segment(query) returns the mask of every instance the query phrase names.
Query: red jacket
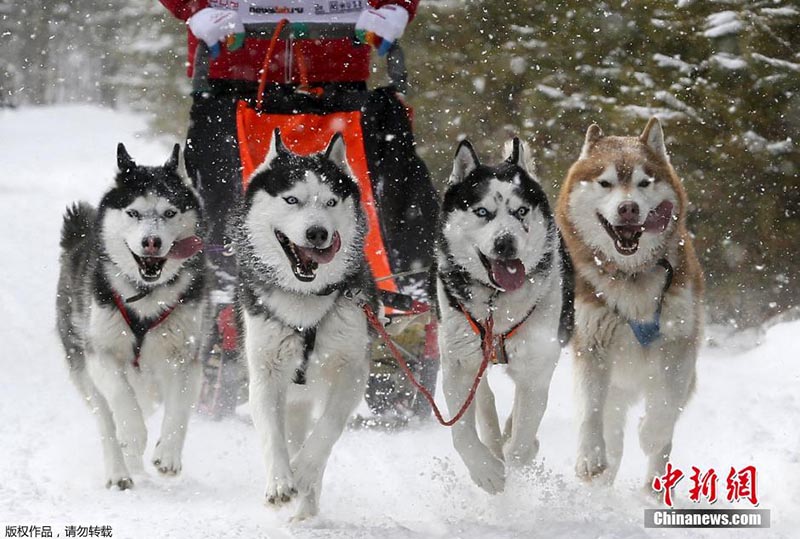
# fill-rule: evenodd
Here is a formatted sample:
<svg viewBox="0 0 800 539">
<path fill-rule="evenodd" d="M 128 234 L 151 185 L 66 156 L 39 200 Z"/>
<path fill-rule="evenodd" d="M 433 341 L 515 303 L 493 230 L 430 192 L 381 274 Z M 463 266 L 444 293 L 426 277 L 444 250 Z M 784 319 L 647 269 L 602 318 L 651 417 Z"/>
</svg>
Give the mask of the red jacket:
<svg viewBox="0 0 800 539">
<path fill-rule="evenodd" d="M 352 39 L 306 40 L 302 46 L 302 53 L 306 63 L 310 82 L 342 82 L 365 81 L 369 78 L 370 56 L 370 47 L 366 45 L 354 45 Z M 235 51 L 228 51 L 223 45 L 221 54 L 211 62 L 209 77 L 215 79 L 257 81 L 268 47 L 268 40 L 247 38 L 243 47 Z M 299 70 L 297 66 L 297 54 L 292 55 L 291 81 L 286 81 L 286 41 L 282 40 L 276 44 L 276 51 L 270 64 L 268 81 L 281 83 L 290 82 L 299 82 Z M 208 6 L 208 0 L 159 0 L 174 16 L 185 21 L 199 10 Z M 409 12 L 410 19 L 414 17 L 419 0 L 368 0 L 371 6 L 380 7 L 390 4 L 400 5 Z M 189 77 L 193 72 L 191 60 L 194 56 L 198 39 L 187 29 L 188 39 Z"/>
</svg>

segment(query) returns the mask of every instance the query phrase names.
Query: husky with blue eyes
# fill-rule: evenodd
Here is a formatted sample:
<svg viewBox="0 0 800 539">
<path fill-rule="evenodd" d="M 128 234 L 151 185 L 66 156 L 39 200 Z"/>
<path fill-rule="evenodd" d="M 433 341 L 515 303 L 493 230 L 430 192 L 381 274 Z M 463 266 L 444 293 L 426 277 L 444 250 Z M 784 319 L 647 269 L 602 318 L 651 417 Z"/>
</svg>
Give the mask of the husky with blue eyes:
<svg viewBox="0 0 800 539">
<path fill-rule="evenodd" d="M 449 187 L 444 196 L 437 246 L 435 279 L 444 393 L 451 414 L 456 414 L 466 401 L 483 361 L 504 364 L 516 387 L 512 413 L 501 431 L 492 391 L 485 377 L 479 383 L 474 404 L 452 428 L 453 442 L 476 484 L 492 494 L 504 490 L 506 470 L 525 466 L 531 463 L 538 451 L 537 431 L 546 407 L 550 382 L 563 344 L 569 340 L 573 319 L 571 263 L 565 253 L 546 195 L 528 166 L 525 145 L 515 138 L 506 148 L 508 158 L 497 166 L 481 164 L 471 144 L 464 140 L 457 149 Z"/>
<path fill-rule="evenodd" d="M 350 416 L 363 396 L 369 371 L 367 321 L 360 305 L 365 301 L 377 310 L 375 288 L 363 252 L 366 219 L 362 210 L 358 186 L 350 173 L 342 137 L 336 134 L 324 152 L 308 156 L 297 155 L 285 147 L 276 129 L 265 161 L 251 176 L 243 202 L 232 228 L 240 276 L 239 299 L 239 322 L 249 373 L 249 400 L 266 467 L 265 502 L 272 507 L 294 505 L 294 520 L 302 520 L 318 514 L 321 486 L 326 463 Z"/>
</svg>

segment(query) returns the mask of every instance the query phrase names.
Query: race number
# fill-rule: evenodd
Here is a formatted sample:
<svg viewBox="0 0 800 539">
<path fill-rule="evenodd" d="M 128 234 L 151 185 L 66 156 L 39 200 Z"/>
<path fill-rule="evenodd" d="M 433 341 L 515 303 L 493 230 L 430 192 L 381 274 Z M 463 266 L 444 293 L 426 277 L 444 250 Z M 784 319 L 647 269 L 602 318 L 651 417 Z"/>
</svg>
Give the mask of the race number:
<svg viewBox="0 0 800 539">
<path fill-rule="evenodd" d="M 287 19 L 291 22 L 355 24 L 363 10 L 368 7 L 367 0 L 213 0 L 211 5 L 228 9 L 237 9 L 244 24 L 267 23 L 277 22 L 282 19 Z"/>
</svg>

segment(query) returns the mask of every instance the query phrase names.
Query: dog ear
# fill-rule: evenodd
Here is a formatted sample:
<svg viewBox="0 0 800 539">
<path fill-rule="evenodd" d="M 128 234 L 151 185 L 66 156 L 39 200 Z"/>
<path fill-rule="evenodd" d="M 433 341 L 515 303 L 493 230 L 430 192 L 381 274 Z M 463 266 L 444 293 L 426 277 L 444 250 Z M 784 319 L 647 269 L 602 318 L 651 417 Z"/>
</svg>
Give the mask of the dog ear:
<svg viewBox="0 0 800 539">
<path fill-rule="evenodd" d="M 584 158 L 588 157 L 589 152 L 594 145 L 603 137 L 602 129 L 596 124 L 592 124 L 587 130 L 584 143 L 581 151 L 580 158 Z"/>
<path fill-rule="evenodd" d="M 507 161 L 521 168 L 533 178 L 533 169 L 530 157 L 530 150 L 527 144 L 515 136 L 511 141 L 506 142 L 504 146 L 504 151 Z"/>
<path fill-rule="evenodd" d="M 449 181 L 451 185 L 457 184 L 464 180 L 468 175 L 478 167 L 480 163 L 476 153 L 470 142 L 465 138 L 459 145 L 455 155 L 452 172 Z"/>
<path fill-rule="evenodd" d="M 347 175 L 351 175 L 346 153 L 346 148 L 343 137 L 340 133 L 336 133 L 332 138 L 325 152 L 325 157 L 332 162 Z"/>
<path fill-rule="evenodd" d="M 179 163 L 180 149 L 180 144 L 176 143 L 173 148 L 171 155 L 165 163 L 164 168 L 171 171 L 176 171 Z"/>
<path fill-rule="evenodd" d="M 127 151 L 123 143 L 119 142 L 117 148 L 117 159 L 118 169 L 122 172 L 127 172 L 135 168 L 136 164 Z"/>
<path fill-rule="evenodd" d="M 187 184 L 196 189 L 197 187 L 197 183 L 196 179 L 200 172 L 195 170 L 196 173 L 195 176 L 190 175 L 188 171 L 192 168 L 189 164 L 189 160 L 186 149 L 184 149 L 183 154 L 183 159 L 181 162 L 182 166 L 179 172 L 182 176 Z"/>
<path fill-rule="evenodd" d="M 660 122 L 655 116 L 650 119 L 640 137 L 640 141 L 650 148 L 654 153 L 663 159 L 668 162 L 669 160 L 664 140 L 663 131 Z"/>
<path fill-rule="evenodd" d="M 279 128 L 275 128 L 273 135 L 270 141 L 269 149 L 262 166 L 258 168 L 270 168 L 272 161 L 280 155 L 287 153 L 288 151 L 284 145 L 281 137 Z"/>
</svg>

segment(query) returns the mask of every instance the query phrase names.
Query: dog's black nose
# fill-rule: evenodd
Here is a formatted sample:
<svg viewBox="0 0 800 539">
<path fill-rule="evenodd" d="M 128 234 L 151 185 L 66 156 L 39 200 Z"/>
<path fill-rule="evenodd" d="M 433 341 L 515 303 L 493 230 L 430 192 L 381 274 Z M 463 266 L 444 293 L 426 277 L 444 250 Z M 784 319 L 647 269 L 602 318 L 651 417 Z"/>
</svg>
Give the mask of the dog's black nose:
<svg viewBox="0 0 800 539">
<path fill-rule="evenodd" d="M 328 238 L 328 231 L 324 227 L 318 226 L 314 226 L 307 229 L 306 236 L 307 240 L 315 247 L 320 247 L 325 244 Z"/>
<path fill-rule="evenodd" d="M 498 258 L 505 259 L 512 259 L 516 257 L 516 245 L 513 236 L 507 235 L 496 238 L 494 244 L 494 252 Z"/>
<path fill-rule="evenodd" d="M 618 213 L 623 222 L 630 223 L 638 223 L 639 219 L 640 211 L 639 205 L 635 202 L 630 201 L 626 201 L 619 205 L 618 209 Z"/>
<path fill-rule="evenodd" d="M 157 255 L 160 251 L 162 245 L 162 241 L 160 237 L 156 236 L 147 236 L 142 239 L 142 246 L 144 250 L 145 255 L 151 255 L 149 256 Z"/>
</svg>

